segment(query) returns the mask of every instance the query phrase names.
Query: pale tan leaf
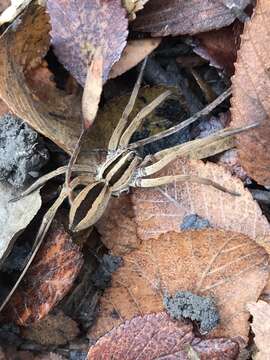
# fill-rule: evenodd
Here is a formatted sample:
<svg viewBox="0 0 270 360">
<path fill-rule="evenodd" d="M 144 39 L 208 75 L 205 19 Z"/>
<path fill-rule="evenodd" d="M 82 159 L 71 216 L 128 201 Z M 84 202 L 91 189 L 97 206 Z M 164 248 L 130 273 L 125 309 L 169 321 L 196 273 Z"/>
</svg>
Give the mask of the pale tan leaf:
<svg viewBox="0 0 270 360">
<path fill-rule="evenodd" d="M 179 321 L 178 322 L 172 321 L 166 313 L 158 313 L 135 318 L 126 322 L 113 330 L 101 338 L 95 345 L 90 348 L 87 359 L 90 360 L 111 360 L 109 359 L 120 360 L 126 359 L 133 360 L 149 360 L 166 359 L 175 360 L 222 359 L 235 359 L 238 353 L 238 344 L 228 339 L 223 338 L 207 340 L 202 340 L 199 338 L 195 338 L 191 324 Z M 191 357 L 191 354 L 197 354 L 197 357 Z"/>
<path fill-rule="evenodd" d="M 0 182 L 0 226 L 1 230 L 0 235 L 0 264 L 2 264 L 4 260 L 10 252 L 15 241 L 20 234 L 26 227 L 34 217 L 37 213 L 41 205 L 41 199 L 39 191 L 34 192 L 26 197 L 16 202 L 9 202 L 20 194 L 20 191 L 11 186 L 4 183 L 5 182 Z"/>
<path fill-rule="evenodd" d="M 245 189 L 241 181 L 233 176 L 224 168 L 213 163 L 194 160 L 184 160 L 178 159 L 167 167 L 160 175 L 166 175 L 189 174 L 211 179 L 228 189 L 240 194 L 242 196 L 232 196 L 206 185 L 186 183 L 174 183 L 161 188 L 145 189 L 137 189 L 130 195 L 130 199 L 125 201 L 124 212 L 121 207 L 113 207 L 114 211 L 110 211 L 110 206 L 104 217 L 98 224 L 98 228 L 103 237 L 105 244 L 117 254 L 121 254 L 124 249 L 128 250 L 129 246 L 128 239 L 131 238 L 131 247 L 136 246 L 135 235 L 137 233 L 137 244 L 144 240 L 158 236 L 169 231 L 181 232 L 181 225 L 185 215 L 196 214 L 208 220 L 213 227 L 239 232 L 247 235 L 270 250 L 270 226 L 257 203 L 252 197 L 249 191 Z M 135 221 L 137 226 L 133 225 Z"/>
<path fill-rule="evenodd" d="M 210 332 L 209 336 L 241 337 L 246 344 L 249 327 L 248 321 L 249 315 L 245 308 L 247 301 L 258 298 L 269 277 L 268 255 L 264 249 L 244 235 L 219 230 L 209 229 L 210 230 L 188 231 L 180 233 L 168 232 L 157 239 L 152 239 L 142 242 L 139 248 L 124 256 L 124 265 L 113 274 L 112 287 L 106 290 L 101 300 L 101 307 L 96 324 L 90 331 L 90 337 L 99 337 L 124 321 L 132 319 L 136 315 L 143 315 L 163 310 L 163 296 L 166 291 L 173 296 L 177 291 L 190 291 L 195 294 L 213 297 L 220 315 L 220 322 L 217 328 Z"/>
<path fill-rule="evenodd" d="M 134 20 L 136 17 L 136 12 L 140 11 L 139 10 L 143 9 L 144 5 L 150 0 L 122 0 L 123 4 L 123 5 L 127 11 L 129 15 L 130 20 Z"/>
<path fill-rule="evenodd" d="M 233 87 L 232 108 L 232 127 L 242 126 L 256 122 L 261 124 L 256 130 L 239 136 L 239 142 L 238 147 L 240 155 L 241 164 L 250 176 L 263 185 L 270 185 L 270 174 L 269 170 L 270 162 L 270 149 L 269 145 L 270 131 L 270 59 L 269 55 L 270 49 L 270 4 L 269 0 L 258 0 L 254 15 L 250 21 L 246 23 L 243 34 L 241 38 L 241 46 L 237 56 L 237 62 L 235 65 L 235 75 L 232 80 Z"/>
<path fill-rule="evenodd" d="M 113 65 L 110 74 L 109 78 L 114 78 L 121 75 L 135 66 L 140 62 L 154 50 L 157 48 L 161 41 L 160 38 L 151 39 L 153 38 L 146 38 L 148 39 L 133 40 L 129 40 L 123 52 L 119 61 Z"/>
<path fill-rule="evenodd" d="M 253 317 L 253 320 L 251 326 L 253 331 L 255 335 L 255 339 L 254 340 L 257 347 L 259 351 L 255 356 L 255 360 L 265 360 L 270 359 L 270 304 L 260 300 L 256 303 L 249 303 L 247 306 L 248 311 L 250 312 Z"/>
<path fill-rule="evenodd" d="M 210 186 L 193 184 L 190 183 L 180 184 L 175 183 L 163 188 L 142 191 L 137 189 L 132 197 L 138 228 L 138 232 L 141 239 L 146 239 L 157 236 L 161 233 L 172 230 L 179 231 L 184 216 L 194 213 L 208 220 L 212 226 L 228 230 L 239 232 L 247 235 L 262 245 L 265 243 L 270 245 L 270 226 L 267 220 L 262 214 L 261 210 L 256 201 L 254 201 L 251 194 L 244 187 L 241 181 L 235 178 L 227 171 L 222 167 L 209 162 L 205 164 L 201 161 L 191 160 L 182 161 L 180 159 L 169 165 L 162 175 L 187 174 L 209 178 L 230 190 L 241 195 L 239 196 L 232 196 L 217 190 Z"/>
</svg>

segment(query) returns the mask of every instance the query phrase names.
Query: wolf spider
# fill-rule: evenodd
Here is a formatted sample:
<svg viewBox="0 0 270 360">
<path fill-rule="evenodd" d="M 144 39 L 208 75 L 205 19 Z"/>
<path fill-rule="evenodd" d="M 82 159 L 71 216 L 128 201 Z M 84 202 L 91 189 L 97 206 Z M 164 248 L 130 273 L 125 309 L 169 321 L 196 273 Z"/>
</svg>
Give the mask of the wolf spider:
<svg viewBox="0 0 270 360">
<path fill-rule="evenodd" d="M 128 103 L 118 123 L 111 136 L 106 153 L 106 159 L 100 163 L 94 174 L 92 168 L 88 165 L 73 164 L 61 167 L 40 178 L 18 197 L 23 197 L 40 188 L 49 180 L 69 171 L 78 174 L 72 180 L 65 183 L 59 196 L 44 216 L 33 247 L 33 251 L 27 265 L 10 293 L 0 308 L 0 312 L 8 301 L 28 269 L 42 242 L 57 211 L 66 198 L 70 198 L 69 224 L 72 231 L 76 232 L 84 230 L 95 224 L 102 216 L 107 206 L 111 196 L 119 196 L 133 187 L 146 188 L 156 187 L 175 182 L 191 182 L 209 185 L 217 189 L 232 195 L 238 195 L 209 179 L 200 177 L 183 174 L 157 177 L 149 177 L 157 173 L 178 157 L 188 156 L 193 152 L 219 143 L 223 139 L 257 126 L 253 125 L 237 129 L 225 129 L 205 138 L 195 140 L 160 151 L 143 159 L 138 154 L 136 150 L 139 146 L 158 140 L 184 128 L 194 122 L 201 116 L 207 114 L 230 95 L 230 89 L 201 111 L 183 122 L 161 133 L 130 144 L 132 136 L 142 123 L 144 119 L 170 95 L 171 91 L 166 91 L 141 110 L 130 123 L 129 116 L 133 109 L 141 83 L 145 61 L 142 67 Z M 219 153 L 226 148 L 219 148 Z"/>
</svg>

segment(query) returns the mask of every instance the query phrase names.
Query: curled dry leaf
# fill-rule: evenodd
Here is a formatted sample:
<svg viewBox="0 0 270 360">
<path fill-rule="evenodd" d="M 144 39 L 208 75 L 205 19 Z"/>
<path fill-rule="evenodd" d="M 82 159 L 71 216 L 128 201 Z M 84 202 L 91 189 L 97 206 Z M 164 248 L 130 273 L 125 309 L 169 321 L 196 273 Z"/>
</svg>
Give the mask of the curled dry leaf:
<svg viewBox="0 0 270 360">
<path fill-rule="evenodd" d="M 270 186 L 270 174 L 269 170 L 270 162 L 270 149 L 269 145 L 270 131 L 270 59 L 269 55 L 270 47 L 270 4 L 268 0 L 258 0 L 254 15 L 251 20 L 245 24 L 244 32 L 241 38 L 241 45 L 235 67 L 236 71 L 232 81 L 233 85 L 232 110 L 232 127 L 241 126 L 256 122 L 260 123 L 260 126 L 251 133 L 242 134 L 239 138 L 238 148 L 242 165 L 249 175 L 261 184 Z"/>
<path fill-rule="evenodd" d="M 119 61 L 113 65 L 110 74 L 109 78 L 114 78 L 124 73 L 135 66 L 140 62 L 147 56 L 155 49 L 156 49 L 162 40 L 159 38 L 152 39 L 148 38 L 147 39 L 133 40 L 129 40 L 123 52 Z"/>
<path fill-rule="evenodd" d="M 0 226 L 1 230 L 0 237 L 0 265 L 10 252 L 15 241 L 20 234 L 26 227 L 34 217 L 40 208 L 41 206 L 41 198 L 38 190 L 37 191 L 22 199 L 16 202 L 10 202 L 10 200 L 19 195 L 20 192 L 9 185 L 8 185 L 0 181 Z"/>
<path fill-rule="evenodd" d="M 59 220 L 55 220 L 44 242 L 30 268 L 26 274 L 23 282 L 15 292 L 7 306 L 6 315 L 18 324 L 22 326 L 27 326 L 35 322 L 44 318 L 48 313 L 65 295 L 71 287 L 80 270 L 83 263 L 82 255 L 78 246 L 74 244 L 71 238 L 68 234 Z"/>
<path fill-rule="evenodd" d="M 249 191 L 245 189 L 241 181 L 233 176 L 222 167 L 210 162 L 205 163 L 197 160 L 184 160 L 178 159 L 172 163 L 163 171 L 161 175 L 188 174 L 208 178 L 241 195 L 242 196 L 233 196 L 217 190 L 210 186 L 188 183 L 175 183 L 156 189 L 136 189 L 131 195 L 127 195 L 122 201 L 123 205 L 117 209 L 116 205 L 112 213 L 109 208 L 104 217 L 98 224 L 98 229 L 102 236 L 102 240 L 116 255 L 135 247 L 137 238 L 137 245 L 143 240 L 147 240 L 169 231 L 181 232 L 181 225 L 185 215 L 196 214 L 208 220 L 212 226 L 245 234 L 270 250 L 270 226 L 257 203 L 253 199 Z M 122 220 L 118 222 L 117 216 Z M 130 237 L 131 243 L 127 243 Z M 122 211 L 124 205 L 126 210 Z"/>
<path fill-rule="evenodd" d="M 258 298 L 269 277 L 268 253 L 245 235 L 220 230 L 208 229 L 207 230 L 189 231 L 180 233 L 169 232 L 157 238 L 142 242 L 139 248 L 124 256 L 124 266 L 119 268 L 112 276 L 112 287 L 106 290 L 101 300 L 101 309 L 95 325 L 90 331 L 90 336 L 96 338 L 107 332 L 124 321 L 129 320 L 138 315 L 143 315 L 163 310 L 163 296 L 165 292 L 173 295 L 178 291 L 190 291 L 195 294 L 212 297 L 216 303 L 220 316 L 220 322 L 216 329 L 210 332 L 210 336 L 243 337 L 246 344 L 249 328 L 248 321 L 249 315 L 245 308 L 246 303 L 253 299 Z"/>
<path fill-rule="evenodd" d="M 40 66 L 42 59 L 46 54 L 50 45 L 49 33 L 50 29 L 49 18 L 45 8 L 39 5 L 37 1 L 33 1 L 15 21 L 6 30 L 2 35 L 0 39 L 0 96 L 14 113 L 32 126 L 35 130 L 49 138 L 60 147 L 71 155 L 80 135 L 81 111 L 81 106 L 82 96 L 80 92 L 69 94 L 53 86 L 48 76 L 48 71 L 44 70 L 46 92 L 36 89 L 35 72 Z M 83 150 L 85 157 L 91 146 L 86 138 L 82 151 Z M 93 157 L 87 157 L 87 162 L 92 161 Z"/>
<path fill-rule="evenodd" d="M 221 1 L 211 0 L 200 0 L 202 1 L 192 0 L 188 1 L 184 0 L 172 0 L 168 3 L 163 0 L 155 0 L 146 4 L 144 9 L 137 16 L 137 18 L 133 24 L 133 29 L 137 31 L 150 32 L 154 36 L 164 36 L 173 35 L 194 34 L 209 31 L 214 29 L 218 29 L 231 24 L 236 18 L 236 13 L 228 6 L 226 6 L 226 0 Z M 239 10 L 244 10 L 246 6 L 250 3 L 250 0 L 234 0 L 233 2 L 235 7 Z M 196 18 L 196 21 L 191 20 Z"/>
<path fill-rule="evenodd" d="M 265 360 L 270 358 L 270 346 L 269 348 L 270 340 L 270 304 L 260 300 L 256 303 L 251 303 L 247 305 L 247 308 L 253 317 L 253 320 L 251 326 L 253 331 L 255 335 L 255 343 L 259 351 L 255 356 L 255 360 Z"/>
<path fill-rule="evenodd" d="M 129 360 L 149 360 L 160 359 L 181 360 L 187 360 L 191 358 L 187 354 L 191 348 L 200 359 L 235 359 L 238 354 L 238 344 L 228 339 L 219 338 L 221 339 L 202 340 L 199 338 L 195 338 L 191 324 L 178 321 L 172 321 L 166 313 L 159 313 L 136 317 L 114 329 L 100 339 L 95 345 L 90 348 L 87 359 L 90 360 L 108 360 L 110 359 L 121 360 L 128 357 Z"/>
<path fill-rule="evenodd" d="M 80 127 L 79 129 L 81 109 L 81 96 L 75 95 L 68 95 L 64 92 L 56 88 L 47 93 L 49 98 L 47 102 L 43 102 L 31 88 L 27 83 L 25 74 L 40 63 L 42 58 L 46 54 L 49 47 L 49 18 L 44 7 L 40 6 L 33 0 L 30 5 L 23 12 L 2 35 L 0 39 L 0 96 L 15 114 L 30 124 L 34 129 L 43 134 L 65 150 L 71 153 L 76 143 L 80 133 Z"/>
<path fill-rule="evenodd" d="M 111 68 L 114 63 L 119 60 L 121 54 L 126 44 L 128 22 L 125 9 L 121 6 L 121 0 L 108 1 L 94 0 L 56 0 L 48 0 L 47 5 L 50 16 L 52 27 L 51 33 L 54 50 L 59 60 L 71 73 L 82 86 L 84 86 L 88 67 L 90 63 L 95 49 L 100 47 L 104 59 L 103 72 L 103 80 L 107 80 Z"/>
</svg>

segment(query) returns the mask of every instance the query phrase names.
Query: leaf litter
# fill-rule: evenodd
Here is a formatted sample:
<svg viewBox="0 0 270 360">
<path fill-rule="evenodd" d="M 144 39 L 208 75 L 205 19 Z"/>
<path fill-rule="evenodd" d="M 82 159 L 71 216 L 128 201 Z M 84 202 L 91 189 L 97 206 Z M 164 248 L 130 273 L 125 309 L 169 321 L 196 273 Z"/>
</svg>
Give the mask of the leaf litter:
<svg viewBox="0 0 270 360">
<path fill-rule="evenodd" d="M 248 168 L 241 154 L 241 141 L 236 143 L 234 135 L 249 129 L 244 136 L 253 140 L 254 128 L 261 122 L 245 121 L 236 128 L 235 103 L 243 101 L 236 92 L 235 79 L 242 79 L 241 64 L 248 59 L 246 36 L 263 23 L 261 9 L 268 9 L 265 0 L 258 1 L 255 14 L 249 23 L 245 24 L 233 80 L 233 96 L 232 127 L 228 129 L 229 115 L 224 126 L 221 113 L 228 113 L 229 84 L 239 38 L 226 36 L 226 26 L 243 28 L 241 22 L 248 22 L 247 7 L 254 2 L 225 0 L 218 3 L 206 0 L 203 4 L 195 1 L 190 6 L 179 0 L 173 1 L 165 12 L 162 2 L 132 1 L 121 2 L 69 0 L 48 1 L 46 10 L 44 1 L 12 1 L 12 6 L 0 16 L 1 27 L 0 94 L 10 110 L 71 155 L 69 162 L 65 153 L 45 138 L 51 156 L 44 172 L 58 168 L 40 179 L 9 204 L 19 204 L 27 194 L 42 187 L 42 209 L 31 224 L 34 229 L 36 219 L 44 217 L 36 238 L 28 231 L 33 247 L 24 270 L 20 258 L 25 251 L 20 238 L 2 269 L 6 283 L 17 282 L 1 307 L 7 305 L 2 317 L 27 328 L 21 334 L 28 334 L 31 349 L 40 353 L 40 339 L 48 337 L 45 352 L 55 340 L 57 354 L 49 356 L 77 358 L 85 357 L 88 346 L 85 337 L 87 331 L 91 339 L 103 336 L 90 350 L 88 356 L 105 359 L 113 354 L 118 360 L 126 350 L 131 360 L 143 346 L 142 359 L 171 354 L 167 346 L 174 341 L 176 332 L 185 327 L 190 337 L 184 345 L 180 336 L 176 342 L 181 358 L 234 358 L 247 346 L 249 333 L 249 316 L 246 303 L 257 301 L 261 293 L 267 300 L 269 289 L 269 229 L 267 203 L 262 204 L 266 217 L 240 179 L 256 193 L 258 188 L 251 178 L 267 184 Z M 196 35 L 206 42 L 204 56 L 217 65 L 229 69 L 226 74 L 209 67 L 205 60 L 194 54 L 194 39 L 178 34 Z M 175 86 L 177 90 L 167 90 L 156 99 L 154 89 L 150 103 L 139 89 L 142 83 Z M 152 346 L 154 337 L 147 343 L 151 325 L 157 319 L 173 332 L 171 338 L 158 331 L 159 341 Z M 70 204 L 69 227 L 55 220 L 47 236 L 52 220 L 61 205 L 65 215 Z M 118 94 L 129 92 L 140 68 L 139 77 L 122 115 Z M 85 246 L 98 235 L 92 236 L 90 225 L 96 225 L 104 245 Z M 241 156 L 227 164 L 230 173 L 223 167 L 237 143 Z M 149 330 L 144 339 L 136 333 L 135 325 Z M 65 175 L 65 183 L 61 190 L 56 176 Z M 131 114 L 137 96 L 142 106 Z M 117 116 L 106 107 L 110 101 L 115 105 Z M 135 66 L 149 54 L 149 59 L 143 75 L 146 59 L 142 66 Z M 170 111 L 176 119 L 174 125 L 166 119 Z M 90 251 L 83 266 L 82 252 Z M 222 161 L 214 164 L 219 158 L 217 154 L 225 151 Z M 180 114 L 176 116 L 175 105 L 179 101 Z M 14 270 L 22 272 L 16 282 Z M 212 30 L 210 34 L 201 35 L 197 32 Z M 167 104 L 157 107 L 168 95 Z M 40 171 L 38 167 L 30 170 L 31 175 Z M 16 233 L 8 248 L 7 254 L 12 248 Z M 6 349 L 2 356 L 10 356 L 10 350 Z M 153 113 L 154 124 L 147 118 Z M 29 157 L 34 162 L 35 152 Z M 98 298 L 101 309 L 97 312 Z M 107 81 L 110 73 L 114 79 Z M 208 115 L 217 107 L 212 117 Z M 200 160 L 210 157 L 210 162 Z M 201 118 L 201 125 L 194 123 Z M 59 327 L 65 328 L 62 335 Z M 245 111 L 251 110 L 244 104 Z"/>
<path fill-rule="evenodd" d="M 217 327 L 209 333 L 210 337 L 217 336 L 226 336 L 232 338 L 241 337 L 241 341 L 246 344 L 248 337 L 249 325 L 248 321 L 249 315 L 244 306 L 252 298 L 257 299 L 267 282 L 269 275 L 268 255 L 264 249 L 244 235 L 220 230 L 205 230 L 189 231 L 180 233 L 168 232 L 156 239 L 149 239 L 141 244 L 138 249 L 131 252 L 123 257 L 124 265 L 117 270 L 112 279 L 112 287 L 106 290 L 101 300 L 101 311 L 96 323 L 90 331 L 90 337 L 98 338 L 125 320 L 130 320 L 135 316 L 162 311 L 164 307 L 163 302 L 169 295 L 174 296 L 177 291 L 189 291 L 197 295 L 211 297 L 214 301 L 219 311 L 220 320 Z"/>
</svg>

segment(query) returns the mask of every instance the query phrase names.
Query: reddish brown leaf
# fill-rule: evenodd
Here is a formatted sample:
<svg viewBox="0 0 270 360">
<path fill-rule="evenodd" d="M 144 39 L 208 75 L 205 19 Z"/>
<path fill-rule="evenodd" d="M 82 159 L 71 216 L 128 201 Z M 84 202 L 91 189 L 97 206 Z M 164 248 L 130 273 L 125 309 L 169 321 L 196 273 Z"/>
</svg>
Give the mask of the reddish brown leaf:
<svg viewBox="0 0 270 360">
<path fill-rule="evenodd" d="M 138 31 L 149 32 L 154 36 L 182 35 L 183 34 L 194 34 L 224 27 L 232 23 L 236 17 L 235 12 L 230 9 L 230 5 L 226 6 L 226 0 L 221 1 L 211 0 L 172 0 L 168 1 L 160 0 L 152 0 L 147 3 L 142 11 L 137 14 L 137 18 L 133 24 L 133 28 Z M 249 4 L 250 0 L 234 0 L 235 7 L 243 10 Z"/>
<path fill-rule="evenodd" d="M 172 321 L 166 313 L 157 313 L 138 317 L 126 322 L 113 330 L 101 338 L 95 345 L 90 348 L 87 359 L 90 360 L 108 360 L 110 359 L 121 360 L 128 357 L 129 360 L 152 360 L 156 359 L 187 360 L 191 358 L 187 355 L 191 348 L 198 355 L 200 359 L 235 359 L 238 354 L 238 344 L 228 339 L 220 338 L 221 339 L 203 340 L 194 337 L 192 325 L 188 323 Z"/>
<path fill-rule="evenodd" d="M 102 53 L 104 60 L 103 77 L 105 81 L 108 78 L 109 72 L 113 64 L 119 60 L 122 51 L 126 44 L 127 30 L 128 22 L 125 9 L 121 6 L 121 0 L 68 0 L 48 0 L 47 4 L 52 26 L 52 41 L 56 55 L 60 61 L 71 73 L 81 85 L 85 84 L 87 69 L 91 59 L 94 50 L 99 47 L 102 49 Z"/>
<path fill-rule="evenodd" d="M 82 255 L 78 246 L 74 244 L 71 238 L 65 230 L 60 221 L 55 220 L 43 244 L 30 268 L 26 274 L 24 280 L 15 292 L 10 301 L 6 311 L 6 314 L 20 325 L 25 326 L 29 325 L 45 317 L 48 313 L 65 295 L 68 292 L 80 270 L 83 263 Z"/>
<path fill-rule="evenodd" d="M 169 232 L 156 239 L 152 239 L 142 242 L 139 248 L 124 256 L 124 266 L 119 268 L 113 275 L 111 288 L 107 289 L 101 299 L 100 313 L 96 323 L 89 334 L 94 338 L 99 337 L 124 321 L 129 320 L 136 316 L 163 311 L 163 296 L 166 291 L 172 296 L 178 291 L 190 291 L 194 294 L 213 297 L 220 315 L 220 322 L 217 328 L 210 332 L 211 337 L 219 336 L 232 337 L 242 337 L 246 343 L 249 330 L 248 319 L 249 315 L 245 307 L 249 299 L 257 299 L 266 283 L 269 276 L 268 256 L 264 249 L 244 235 L 219 230 L 209 229 L 210 230 L 187 231 L 181 233 Z"/>
<path fill-rule="evenodd" d="M 244 168 L 251 177 L 261 184 L 270 186 L 270 149 L 269 145 L 270 131 L 270 59 L 269 55 L 270 47 L 270 4 L 269 0 L 258 0 L 254 15 L 250 21 L 246 23 L 241 40 L 241 47 L 238 53 L 235 75 L 232 80 L 233 84 L 232 113 L 232 127 L 244 126 L 256 122 L 260 123 L 260 127 L 252 132 L 239 136 L 239 150 L 241 163 Z"/>
<path fill-rule="evenodd" d="M 243 25 L 240 21 L 236 21 L 235 23 L 228 27 L 223 28 L 219 30 L 199 34 L 195 37 L 199 40 L 199 44 L 194 48 L 194 52 L 210 62 L 211 65 L 226 70 L 229 76 L 234 73 L 234 63 L 236 60 L 237 55 L 237 51 L 240 45 L 240 36 L 243 30 Z"/>
</svg>

